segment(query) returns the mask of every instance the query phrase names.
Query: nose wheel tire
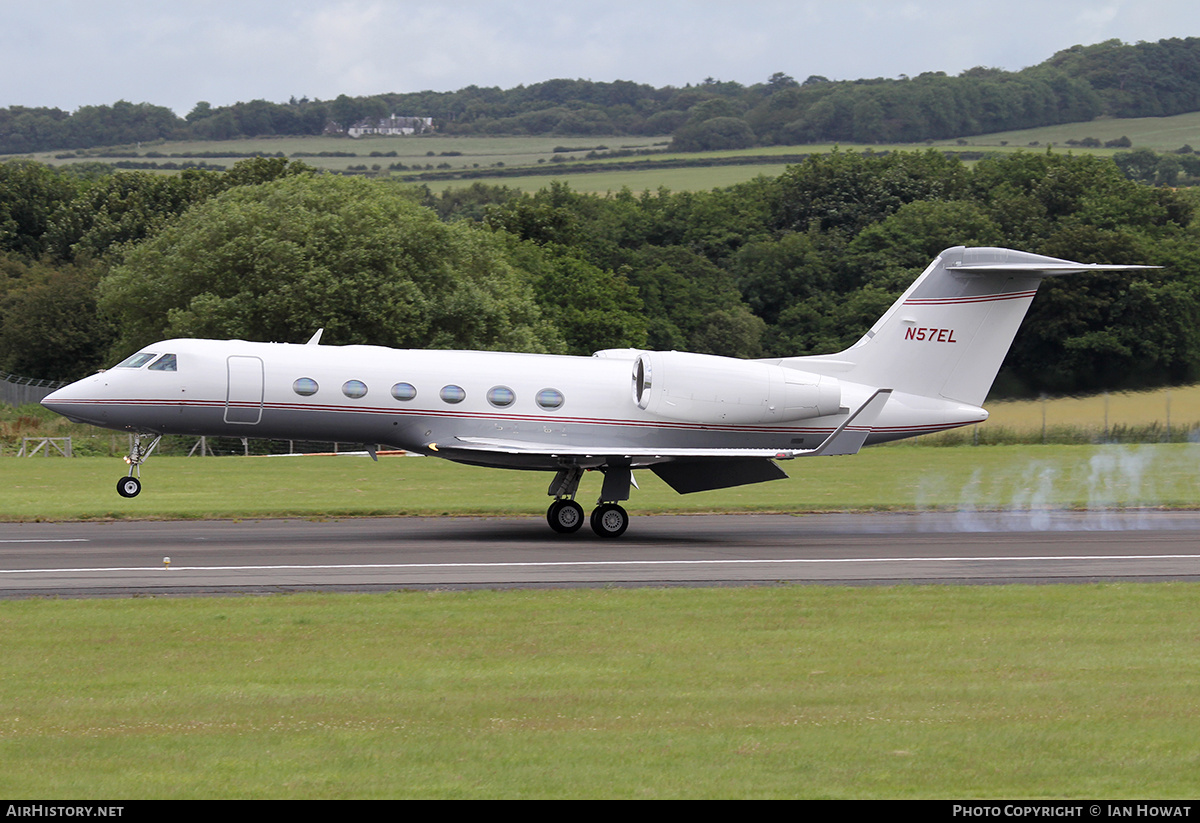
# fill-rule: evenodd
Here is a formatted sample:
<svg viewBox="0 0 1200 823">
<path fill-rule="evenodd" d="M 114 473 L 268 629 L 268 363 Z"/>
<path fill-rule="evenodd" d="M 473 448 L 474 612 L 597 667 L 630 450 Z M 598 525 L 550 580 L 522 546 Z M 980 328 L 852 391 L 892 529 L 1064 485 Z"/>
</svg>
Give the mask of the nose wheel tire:
<svg viewBox="0 0 1200 823">
<path fill-rule="evenodd" d="M 557 500 L 549 506 L 547 513 L 547 520 L 550 526 L 555 532 L 563 534 L 572 533 L 578 530 L 584 522 L 584 515 L 582 507 L 578 504 L 571 500 Z"/>
<path fill-rule="evenodd" d="M 629 524 L 629 515 L 621 506 L 614 504 L 603 504 L 594 509 L 590 517 L 590 525 L 595 534 L 602 537 L 615 538 L 621 536 L 626 530 Z"/>
<path fill-rule="evenodd" d="M 135 477 L 129 476 L 120 479 L 117 484 L 117 491 L 122 497 L 129 498 L 137 496 L 141 490 L 141 484 L 139 479 Z"/>
</svg>

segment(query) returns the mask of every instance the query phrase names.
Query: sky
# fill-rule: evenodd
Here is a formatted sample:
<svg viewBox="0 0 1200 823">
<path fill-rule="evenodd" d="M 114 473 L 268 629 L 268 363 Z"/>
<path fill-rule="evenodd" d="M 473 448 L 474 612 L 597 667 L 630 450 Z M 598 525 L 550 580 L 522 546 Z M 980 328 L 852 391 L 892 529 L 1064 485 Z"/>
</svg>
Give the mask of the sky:
<svg viewBox="0 0 1200 823">
<path fill-rule="evenodd" d="M 0 0 L 0 106 L 49 106 L 67 110 L 125 100 L 167 106 L 183 117 L 202 99 L 216 106 L 257 99 L 285 102 L 292 97 L 318 99 L 425 90 L 451 91 L 472 85 L 510 88 L 556 78 L 632 81 L 658 87 L 701 83 L 707 78 L 751 85 L 781 71 L 801 81 L 813 74 L 836 80 L 917 75 L 928 70 L 957 74 L 976 65 L 1016 70 L 1042 62 L 1061 49 L 1116 38 L 1128 43 L 1200 36 L 1200 15 L 1195 0 L 789 0 L 604 0 L 588 3 L 566 0 L 175 0 Z"/>
</svg>

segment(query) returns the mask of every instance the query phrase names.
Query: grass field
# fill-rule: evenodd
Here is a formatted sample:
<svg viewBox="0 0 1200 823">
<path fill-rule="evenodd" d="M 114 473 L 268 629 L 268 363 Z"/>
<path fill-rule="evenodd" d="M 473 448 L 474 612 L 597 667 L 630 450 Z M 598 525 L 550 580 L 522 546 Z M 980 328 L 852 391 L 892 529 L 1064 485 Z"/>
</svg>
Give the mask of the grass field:
<svg viewBox="0 0 1200 823">
<path fill-rule="evenodd" d="M 435 134 L 395 138 L 377 137 L 352 138 L 329 136 L 270 137 L 214 141 L 188 141 L 145 143 L 136 148 L 140 160 L 174 159 L 146 157 L 147 152 L 181 156 L 230 154 L 228 158 L 204 157 L 207 162 L 231 166 L 243 155 L 256 152 L 271 154 L 282 153 L 323 169 L 342 171 L 351 166 L 380 164 L 384 169 L 391 164 L 434 166 L 444 163 L 455 169 L 497 166 L 534 166 L 551 161 L 555 157 L 582 156 L 602 144 L 611 149 L 661 149 L 670 137 L 589 137 L 580 139 L 555 136 L 454 137 Z M 47 152 L 30 155 L 33 159 L 50 164 L 76 163 L 97 159 L 112 163 L 103 149 L 81 151 L 76 157 L 58 158 L 64 152 Z M 320 153 L 354 153 L 355 157 L 320 157 Z M 583 149 L 576 152 L 555 152 L 559 147 Z M 395 152 L 397 156 L 371 156 L 373 152 L 379 155 Z"/>
<path fill-rule="evenodd" d="M 705 190 L 741 183 L 761 174 L 778 175 L 786 166 L 768 161 L 772 156 L 830 152 L 835 144 L 764 147 L 739 151 L 678 154 L 663 152 L 670 136 L 644 137 L 622 136 L 593 136 L 583 138 L 548 136 L 455 137 L 434 134 L 399 138 L 279 137 L 218 141 L 161 142 L 133 147 L 144 161 L 146 152 L 169 154 L 280 152 L 290 157 L 302 153 L 304 162 L 331 171 L 378 166 L 382 175 L 390 164 L 401 163 L 410 168 L 409 174 L 416 168 L 445 166 L 448 170 L 503 170 L 506 176 L 485 176 L 474 179 L 532 191 L 545 187 L 551 179 L 567 180 L 578 191 L 602 193 L 628 187 L 633 191 L 656 190 L 662 185 L 674 190 Z M 925 150 L 931 147 L 951 151 L 1029 151 L 1031 143 L 1042 149 L 1051 144 L 1059 151 L 1110 156 L 1119 149 L 1070 148 L 1066 141 L 1093 137 L 1105 141 L 1128 135 L 1135 147 L 1172 151 L 1186 144 L 1200 148 L 1200 111 L 1171 117 L 1124 119 L 1101 118 L 1094 121 L 985 135 L 913 145 L 839 144 L 847 151 Z M 546 169 L 554 158 L 584 161 L 589 152 L 602 146 L 615 151 L 654 149 L 653 160 L 724 158 L 732 156 L 765 158 L 762 165 L 701 167 L 685 169 L 656 168 L 604 171 L 605 166 L 628 158 L 588 160 L 591 171 L 571 170 L 551 175 L 507 176 L 515 169 Z M 29 156 L 42 162 L 57 164 L 87 161 L 100 150 L 61 160 L 54 151 Z M 430 187 L 436 191 L 470 184 L 473 180 L 429 180 Z M 231 166 L 238 158 L 210 157 L 205 162 Z M 353 152 L 356 157 L 315 157 L 322 152 Z M 380 154 L 397 153 L 394 157 L 371 156 L 372 152 Z"/>
<path fill-rule="evenodd" d="M 767 165 L 744 165 L 666 169 L 651 168 L 627 171 L 596 171 L 576 172 L 564 171 L 553 176 L 537 175 L 485 179 L 480 182 L 503 185 L 525 192 L 535 192 L 548 186 L 551 180 L 565 182 L 574 191 L 590 194 L 616 193 L 627 187 L 631 192 L 655 191 L 663 187 L 672 191 L 702 191 L 736 185 L 761 176 L 776 177 L 786 169 L 784 165 L 771 164 Z M 431 191 L 439 192 L 449 189 L 460 188 L 476 181 L 440 180 L 427 183 Z"/>
<path fill-rule="evenodd" d="M 1160 151 L 1173 151 L 1185 145 L 1200 149 L 1200 112 L 1193 112 L 1168 117 L 1120 118 L 1098 118 L 1092 121 L 972 136 L 964 138 L 972 147 L 998 147 L 1005 143 L 1010 148 L 1027 148 L 1031 142 L 1043 147 L 1053 143 L 1058 149 L 1068 149 L 1067 141 L 1093 137 L 1104 143 L 1127 135 L 1135 148 L 1148 148 Z M 1129 149 L 1074 149 L 1079 153 L 1111 154 Z M 942 141 L 938 145 L 949 144 L 957 145 L 957 141 Z"/>
<path fill-rule="evenodd" d="M 135 499 L 120 498 L 113 487 L 126 468 L 118 458 L 0 458 L 0 518 L 11 520 L 138 518 L 205 518 L 293 516 L 456 515 L 543 516 L 550 474 L 473 468 L 429 458 L 384 457 L 376 464 L 363 454 L 332 457 L 153 457 L 143 468 L 143 493 Z M 786 480 L 680 496 L 646 470 L 635 474 L 639 484 L 627 506 L 634 515 L 660 513 L 861 511 L 879 510 L 1038 511 L 1053 507 L 1102 511 L 1123 507 L 1200 508 L 1200 445 L 1175 443 L 1158 445 L 925 447 L 906 445 L 873 447 L 853 457 L 802 459 L 782 464 L 791 476 Z M 588 473 L 581 486 L 580 498 L 589 502 L 599 489 L 600 476 Z"/>
<path fill-rule="evenodd" d="M 1137 426 L 1158 423 L 1165 427 L 1168 421 L 1188 429 L 1200 425 L 1200 386 L 1188 386 L 1147 391 L 1091 395 L 1084 397 L 1066 397 L 1027 401 L 1004 401 L 989 403 L 987 407 L 990 415 L 987 425 L 995 425 L 1032 430 L 1041 426 L 1044 411 L 1047 425 L 1069 425 L 1102 429 L 1106 421 L 1111 425 Z"/>
<path fill-rule="evenodd" d="M 981 426 L 958 430 L 923 439 L 929 443 L 998 442 L 1115 442 L 1200 441 L 1200 386 L 1186 386 L 1138 392 L 1109 393 L 1080 397 L 1045 398 L 1038 400 L 1000 401 L 985 403 L 990 418 Z"/>
<path fill-rule="evenodd" d="M 1098 798 L 1193 798 L 1200 787 L 1200 655 L 1195 626 L 1197 587 L 1186 584 L 1060 586 L 674 589 L 438 592 L 224 598 L 0 601 L 0 794 L 9 799 L 244 798 Z"/>
</svg>

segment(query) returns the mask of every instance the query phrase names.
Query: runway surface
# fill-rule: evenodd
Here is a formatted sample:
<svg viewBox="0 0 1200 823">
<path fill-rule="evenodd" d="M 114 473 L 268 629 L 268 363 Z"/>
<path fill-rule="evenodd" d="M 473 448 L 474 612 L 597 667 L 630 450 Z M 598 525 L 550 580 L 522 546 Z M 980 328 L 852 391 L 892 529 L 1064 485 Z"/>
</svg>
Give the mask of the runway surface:
<svg viewBox="0 0 1200 823">
<path fill-rule="evenodd" d="M 389 518 L 186 522 L 127 522 L 0 524 L 0 597 L 57 596 L 118 596 L 138 593 L 207 594 L 271 591 L 625 585 L 728 585 L 789 582 L 889 583 L 910 582 L 982 583 L 1200 579 L 1200 512 L 1072 512 L 779 515 L 635 516 L 624 538 L 605 541 L 586 530 L 565 537 L 552 533 L 541 518 Z"/>
</svg>

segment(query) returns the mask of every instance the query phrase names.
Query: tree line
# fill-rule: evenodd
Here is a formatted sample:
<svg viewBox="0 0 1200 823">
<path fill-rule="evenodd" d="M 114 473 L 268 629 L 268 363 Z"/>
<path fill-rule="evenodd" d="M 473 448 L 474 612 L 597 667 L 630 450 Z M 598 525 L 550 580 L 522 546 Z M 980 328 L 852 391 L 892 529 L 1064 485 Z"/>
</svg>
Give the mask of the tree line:
<svg viewBox="0 0 1200 823">
<path fill-rule="evenodd" d="M 392 93 L 327 101 L 294 98 L 283 104 L 258 99 L 220 107 L 201 101 L 184 117 L 150 103 L 86 106 L 71 114 L 60 109 L 15 106 L 0 110 L 0 154 L 85 148 L 172 139 L 227 139 L 256 136 L 321 134 L 331 121 L 345 127 L 360 120 L 395 114 L 432 117 L 440 133 L 458 135 L 672 135 L 675 150 L 714 150 L 762 145 L 833 141 L 880 143 L 913 142 L 1090 120 L 1101 115 L 1117 117 L 1160 116 L 1200 110 L 1200 37 L 1128 45 L 1116 40 L 1061 51 L 1039 65 L 1013 72 L 977 66 L 954 77 L 936 71 L 910 77 L 833 81 L 814 75 L 800 82 L 781 72 L 750 86 L 710 78 L 692 86 L 658 88 L 629 81 L 600 82 L 560 79 L 509 89 L 473 86 L 450 92 Z"/>
<path fill-rule="evenodd" d="M 29 161 L 0 163 L 0 369 L 39 378 L 79 378 L 157 339 L 183 335 L 302 342 L 323 326 L 327 343 L 581 353 L 616 347 L 690 350 L 743 358 L 836 352 L 855 341 L 940 250 L 953 245 L 999 245 L 1086 262 L 1162 265 L 1157 271 L 1055 278 L 1044 284 L 1003 370 L 996 392 L 1012 396 L 1157 386 L 1200 380 L 1200 227 L 1195 220 L 1196 192 L 1132 182 L 1111 160 L 1036 152 L 987 157 L 971 167 L 935 151 L 881 155 L 835 152 L 788 167 L 784 174 L 707 192 L 623 191 L 606 196 L 579 193 L 557 182 L 532 195 L 483 183 L 438 194 L 392 181 L 343 178 L 282 158 L 245 159 L 227 172 L 187 171 L 170 177 L 130 171 L 79 178 Z"/>
</svg>

